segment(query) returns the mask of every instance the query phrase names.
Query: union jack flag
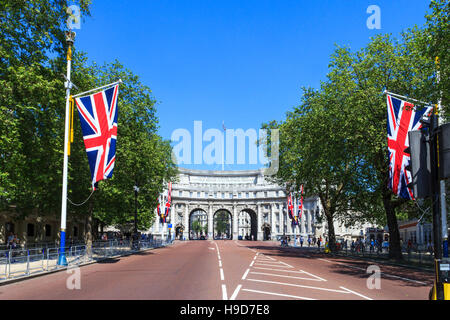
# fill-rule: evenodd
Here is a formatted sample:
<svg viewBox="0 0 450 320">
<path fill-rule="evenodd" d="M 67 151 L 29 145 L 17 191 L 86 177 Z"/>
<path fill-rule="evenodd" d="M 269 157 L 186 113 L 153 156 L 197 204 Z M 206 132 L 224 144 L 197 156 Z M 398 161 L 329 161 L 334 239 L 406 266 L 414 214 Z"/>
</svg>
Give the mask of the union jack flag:
<svg viewBox="0 0 450 320">
<path fill-rule="evenodd" d="M 293 219 L 294 213 L 294 208 L 292 200 L 292 196 L 290 192 L 289 194 L 288 199 L 288 212 L 290 219 Z"/>
<path fill-rule="evenodd" d="M 413 191 L 406 186 L 413 181 L 410 172 L 405 167 L 410 163 L 410 154 L 404 151 L 409 145 L 408 132 L 414 130 L 419 130 L 422 126 L 420 120 L 424 114 L 428 114 L 432 111 L 432 107 L 428 106 L 418 110 L 411 103 L 399 99 L 387 94 L 387 122 L 388 140 L 389 162 L 389 187 L 397 195 L 402 198 L 414 200 Z"/>
<path fill-rule="evenodd" d="M 80 119 L 84 142 L 88 158 L 94 191 L 98 181 L 112 177 L 115 160 L 117 133 L 117 122 L 118 112 L 117 108 L 118 84 L 97 93 L 75 99 Z"/>
<path fill-rule="evenodd" d="M 303 210 L 303 185 L 301 185 L 301 190 L 300 194 L 301 194 L 300 202 L 298 208 L 298 214 L 297 212 L 298 219 L 301 219 L 302 214 Z"/>
<path fill-rule="evenodd" d="M 158 206 L 158 208 L 160 216 L 160 219 L 161 223 L 165 223 L 168 216 L 169 216 L 171 204 L 171 194 L 172 186 L 171 182 L 169 182 L 168 197 L 165 206 L 164 214 L 161 214 L 159 207 L 159 203 Z"/>
</svg>

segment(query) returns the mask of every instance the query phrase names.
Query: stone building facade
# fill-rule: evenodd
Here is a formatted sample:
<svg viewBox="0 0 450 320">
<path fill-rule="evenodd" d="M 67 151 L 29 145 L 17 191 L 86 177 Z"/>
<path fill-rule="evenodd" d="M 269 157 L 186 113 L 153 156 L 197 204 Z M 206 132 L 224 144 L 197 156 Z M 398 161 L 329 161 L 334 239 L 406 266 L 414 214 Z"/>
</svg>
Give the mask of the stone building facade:
<svg viewBox="0 0 450 320">
<path fill-rule="evenodd" d="M 239 230 L 246 229 L 250 232 L 249 236 L 255 240 L 275 240 L 279 236 L 290 235 L 316 236 L 317 226 L 316 214 L 321 213 L 321 206 L 317 197 L 305 198 L 303 215 L 298 226 L 294 229 L 287 214 L 286 205 L 286 191 L 284 187 L 268 182 L 265 178 L 262 170 L 228 171 L 195 170 L 179 168 L 178 182 L 172 184 L 172 207 L 167 224 L 161 224 L 158 218 L 148 232 L 157 237 L 169 236 L 187 239 L 192 238 L 191 221 L 192 214 L 201 211 L 207 216 L 207 235 L 210 240 L 218 234 L 215 230 L 215 218 L 218 212 L 228 212 L 231 222 L 230 229 L 230 238 L 239 239 Z M 164 204 L 167 198 L 167 190 L 161 195 L 160 204 Z M 244 216 L 248 217 L 247 221 L 242 221 Z M 171 224 L 172 228 L 167 227 Z"/>
</svg>

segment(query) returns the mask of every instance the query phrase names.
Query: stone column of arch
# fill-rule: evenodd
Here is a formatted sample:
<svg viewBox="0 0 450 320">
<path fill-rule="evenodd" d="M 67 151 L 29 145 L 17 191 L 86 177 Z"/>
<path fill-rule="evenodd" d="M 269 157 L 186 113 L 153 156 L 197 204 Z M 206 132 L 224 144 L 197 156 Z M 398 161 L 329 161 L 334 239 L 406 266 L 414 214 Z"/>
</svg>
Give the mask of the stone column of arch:
<svg viewBox="0 0 450 320">
<path fill-rule="evenodd" d="M 309 210 L 308 219 L 308 233 L 311 234 L 312 234 L 312 223 L 314 212 L 313 210 Z"/>
<path fill-rule="evenodd" d="M 183 238 L 184 237 L 187 241 L 189 238 L 189 204 L 187 203 L 185 203 L 184 224 Z"/>
<path fill-rule="evenodd" d="M 261 204 L 257 204 L 257 239 L 255 240 L 258 240 L 262 241 L 263 239 L 262 223 L 262 219 Z"/>
<path fill-rule="evenodd" d="M 271 203 L 271 220 L 270 218 L 271 226 L 271 239 L 274 239 L 276 232 L 276 225 L 275 208 L 276 204 L 275 203 Z"/>
<path fill-rule="evenodd" d="M 279 214 L 278 212 L 279 216 L 280 220 L 279 218 L 280 223 L 279 228 L 280 226 L 280 234 L 282 235 L 284 232 L 284 219 L 283 208 L 280 204 Z"/>
<path fill-rule="evenodd" d="M 213 239 L 213 211 L 212 204 L 209 204 L 208 207 L 208 239 Z"/>
<path fill-rule="evenodd" d="M 238 216 L 237 212 L 236 203 L 233 203 L 233 207 L 232 211 L 233 211 L 232 215 L 233 219 L 232 218 L 233 224 L 233 233 L 232 235 L 233 239 L 237 240 L 238 238 Z"/>
</svg>

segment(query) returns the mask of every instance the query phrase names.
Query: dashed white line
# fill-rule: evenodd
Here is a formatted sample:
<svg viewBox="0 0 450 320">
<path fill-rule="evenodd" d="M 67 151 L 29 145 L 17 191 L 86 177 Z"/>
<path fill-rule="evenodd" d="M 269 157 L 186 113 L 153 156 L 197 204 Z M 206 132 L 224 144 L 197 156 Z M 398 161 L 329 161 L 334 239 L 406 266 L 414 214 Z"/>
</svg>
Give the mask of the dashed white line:
<svg viewBox="0 0 450 320">
<path fill-rule="evenodd" d="M 226 285 L 224 284 L 222 284 L 222 298 L 223 300 L 227 300 L 228 299 L 227 296 L 227 292 Z"/>
<path fill-rule="evenodd" d="M 255 261 L 253 260 L 250 265 L 250 267 L 252 267 Z"/>
<path fill-rule="evenodd" d="M 223 282 L 224 280 L 224 275 L 223 270 L 224 269 L 220 268 L 220 277 Z"/>
<path fill-rule="evenodd" d="M 242 280 L 246 280 L 245 279 L 248 274 L 250 270 L 251 269 L 247 269 L 242 278 Z"/>
</svg>

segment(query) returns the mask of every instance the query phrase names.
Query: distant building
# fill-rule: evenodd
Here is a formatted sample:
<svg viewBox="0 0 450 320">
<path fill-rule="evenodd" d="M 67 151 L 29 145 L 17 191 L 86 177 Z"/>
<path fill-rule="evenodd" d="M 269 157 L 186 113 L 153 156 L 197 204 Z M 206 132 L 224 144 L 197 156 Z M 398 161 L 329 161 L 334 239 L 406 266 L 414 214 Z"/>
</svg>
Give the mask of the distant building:
<svg viewBox="0 0 450 320">
<path fill-rule="evenodd" d="M 324 215 L 319 198 L 315 196 L 304 198 L 303 205 L 304 210 L 298 226 L 293 227 L 287 213 L 287 196 L 285 187 L 271 183 L 263 176 L 263 170 L 223 171 L 195 170 L 179 168 L 178 182 L 172 184 L 172 208 L 166 224 L 161 224 L 158 218 L 148 231 L 156 237 L 163 237 L 168 236 L 189 239 L 193 239 L 192 224 L 193 219 L 201 216 L 207 228 L 206 236 L 211 239 L 218 234 L 214 229 L 217 212 L 227 212 L 230 217 L 230 229 L 227 233 L 231 239 L 247 238 L 257 240 L 277 240 L 284 235 L 292 237 L 302 235 L 305 239 L 309 237 L 326 237 L 328 233 L 326 219 L 319 219 Z M 335 222 L 336 237 L 349 239 L 360 236 L 360 227 L 345 228 L 339 222 Z M 167 199 L 167 190 L 160 196 L 160 203 L 164 204 Z M 374 226 L 366 223 L 361 230 Z M 168 229 L 168 224 L 172 224 L 172 229 Z"/>
</svg>

